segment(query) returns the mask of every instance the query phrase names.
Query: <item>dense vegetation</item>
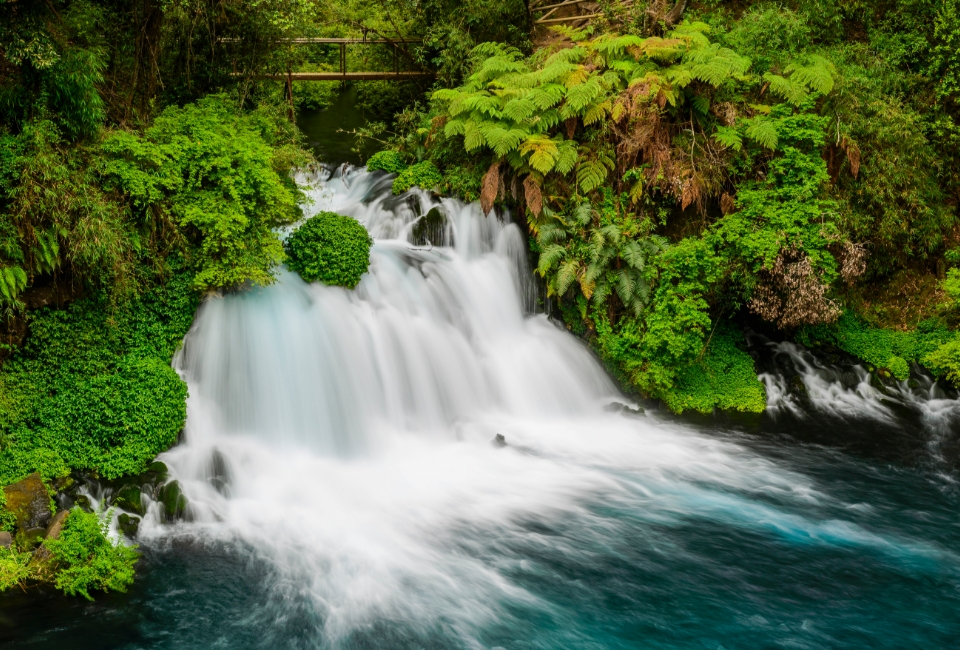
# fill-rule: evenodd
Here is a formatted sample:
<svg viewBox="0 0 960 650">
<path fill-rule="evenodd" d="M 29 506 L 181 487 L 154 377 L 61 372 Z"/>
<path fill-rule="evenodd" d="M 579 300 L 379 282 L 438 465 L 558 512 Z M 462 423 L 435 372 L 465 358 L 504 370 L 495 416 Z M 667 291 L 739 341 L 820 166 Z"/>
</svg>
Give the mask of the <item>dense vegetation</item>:
<svg viewBox="0 0 960 650">
<path fill-rule="evenodd" d="M 506 43 L 483 43 L 471 51 L 471 69 L 462 84 L 432 93 L 433 101 L 392 140 L 401 163 L 432 161 L 444 176 L 438 186 L 470 196 L 477 190 L 485 212 L 501 201 L 520 210 L 529 227 L 540 274 L 570 328 L 588 338 L 627 387 L 660 398 L 675 410 L 764 409 L 763 391 L 732 322 L 750 321 L 811 344 L 832 345 L 871 361 L 882 375 L 906 378 L 911 361 L 950 381 L 960 378 L 960 342 L 953 330 L 960 256 L 956 234 L 958 17 L 956 3 L 914 2 L 894 5 L 798 0 L 788 4 L 745 3 L 732 10 L 721 3 L 637 3 L 632 12 L 604 8 L 605 18 L 580 31 L 555 28 L 563 35 L 530 52 Z M 682 19 L 667 10 L 686 7 Z"/>
<path fill-rule="evenodd" d="M 349 49 L 348 69 L 431 69 L 437 82 L 362 82 L 359 106 L 375 121 L 361 134 L 386 146 L 367 165 L 395 175 L 395 194 L 417 186 L 480 201 L 484 211 L 509 206 L 528 228 L 537 272 L 568 327 L 590 342 L 627 389 L 662 399 L 674 411 L 763 410 L 766 399 L 744 345 L 743 324 L 813 345 L 838 347 L 869 362 L 880 377 L 905 379 L 915 364 L 960 385 L 960 237 L 956 212 L 960 166 L 960 6 L 956 0 L 739 2 L 600 2 L 600 17 L 583 29 L 533 30 L 525 2 L 489 0 L 402 2 L 283 0 L 181 0 L 159 3 L 149 0 L 5 0 L 0 9 L 0 485 L 37 471 L 48 484 L 80 470 L 106 479 L 139 474 L 154 456 L 175 442 L 184 420 L 186 388 L 169 364 L 203 295 L 270 283 L 283 260 L 307 279 L 354 287 L 369 263 L 369 238 L 357 222 L 328 213 L 312 218 L 282 244 L 276 230 L 299 220 L 301 195 L 288 170 L 310 160 L 291 121 L 297 110 L 329 106 L 334 87 L 268 79 L 267 74 L 337 68 L 337 46 L 292 44 L 291 37 L 399 37 L 417 42 Z M 24 577 L 34 545 L 23 538 L 0 556 L 0 588 L 35 579 L 50 579 L 72 594 L 127 585 L 133 556 L 112 546 L 88 514 L 68 517 L 62 544 L 50 546 L 60 572 Z M 0 528 L 13 531 L 16 523 L 0 502 Z"/>
<path fill-rule="evenodd" d="M 363 225 L 353 218 L 330 212 L 321 212 L 308 219 L 289 236 L 284 245 L 288 256 L 287 266 L 308 282 L 321 282 L 331 285 L 337 285 L 352 289 L 357 285 L 369 266 L 372 240 Z"/>
</svg>

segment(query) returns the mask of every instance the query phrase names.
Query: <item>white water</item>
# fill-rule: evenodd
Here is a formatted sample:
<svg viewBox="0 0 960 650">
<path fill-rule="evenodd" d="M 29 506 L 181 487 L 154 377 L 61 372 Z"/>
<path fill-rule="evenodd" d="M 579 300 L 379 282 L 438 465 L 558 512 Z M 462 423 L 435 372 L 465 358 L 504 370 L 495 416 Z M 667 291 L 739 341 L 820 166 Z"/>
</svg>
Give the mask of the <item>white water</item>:
<svg viewBox="0 0 960 650">
<path fill-rule="evenodd" d="M 324 642 L 330 644 L 375 621 L 398 621 L 421 630 L 438 629 L 468 645 L 481 647 L 479 629 L 510 617 L 511 605 L 563 616 L 549 600 L 518 585 L 509 575 L 547 570 L 514 549 L 547 547 L 576 564 L 625 533 L 618 517 L 600 515 L 588 505 L 599 503 L 660 527 L 679 525 L 693 517 L 760 530 L 803 543 L 868 545 L 900 557 L 937 554 L 910 542 L 890 539 L 815 513 L 832 500 L 808 480 L 733 444 L 641 416 L 614 413 L 603 407 L 624 401 L 592 355 L 576 339 L 542 315 L 526 313 L 531 290 L 521 229 L 453 200 L 441 201 L 450 221 L 445 240 L 454 246 L 413 247 L 407 240 L 416 217 L 437 202 L 420 193 L 418 209 L 394 199 L 367 172 L 352 170 L 317 183 L 312 210 L 329 209 L 357 217 L 375 237 L 370 270 L 355 291 L 306 283 L 286 272 L 274 286 L 205 302 L 175 364 L 190 386 L 186 442 L 163 456 L 189 498 L 192 521 L 171 527 L 145 520 L 142 537 L 149 542 L 177 536 L 242 544 L 270 565 L 276 612 L 262 614 L 266 626 L 295 602 L 316 612 Z M 532 522 L 573 532 L 549 535 L 529 526 Z M 490 441 L 500 432 L 509 446 L 496 449 Z"/>
</svg>

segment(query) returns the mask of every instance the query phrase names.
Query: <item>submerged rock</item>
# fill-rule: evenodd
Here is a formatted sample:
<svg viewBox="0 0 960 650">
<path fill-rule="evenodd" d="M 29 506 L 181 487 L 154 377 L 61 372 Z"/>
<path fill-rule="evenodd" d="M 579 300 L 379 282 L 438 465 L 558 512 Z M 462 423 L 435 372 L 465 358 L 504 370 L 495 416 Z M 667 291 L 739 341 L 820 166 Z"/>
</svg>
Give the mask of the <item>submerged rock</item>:
<svg viewBox="0 0 960 650">
<path fill-rule="evenodd" d="M 508 446 L 507 445 L 505 438 L 502 434 L 496 434 L 495 438 L 491 441 L 494 447 L 500 448 Z"/>
<path fill-rule="evenodd" d="M 8 510 L 15 516 L 18 529 L 29 537 L 35 537 L 43 533 L 50 521 L 51 517 L 50 497 L 39 473 L 34 473 L 20 481 L 5 487 L 4 491 Z"/>
<path fill-rule="evenodd" d="M 207 480 L 219 493 L 226 496 L 228 492 L 231 479 L 231 475 L 229 465 L 225 456 L 219 450 L 214 449 L 207 467 Z"/>
</svg>

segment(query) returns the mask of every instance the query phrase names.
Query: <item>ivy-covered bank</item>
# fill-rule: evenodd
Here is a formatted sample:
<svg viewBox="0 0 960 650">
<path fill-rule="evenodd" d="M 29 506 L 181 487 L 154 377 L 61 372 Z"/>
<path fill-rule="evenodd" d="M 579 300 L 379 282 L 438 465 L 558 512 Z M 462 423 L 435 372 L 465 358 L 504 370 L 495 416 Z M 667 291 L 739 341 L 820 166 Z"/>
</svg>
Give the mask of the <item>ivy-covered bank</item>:
<svg viewBox="0 0 960 650">
<path fill-rule="evenodd" d="M 960 338 L 956 332 L 959 241 L 956 234 L 958 65 L 955 45 L 960 24 L 955 5 L 918 1 L 889 13 L 886 6 L 797 1 L 780 6 L 749 2 L 730 10 L 720 3 L 678 3 L 682 18 L 651 2 L 643 15 L 603 10 L 604 19 L 578 30 L 554 28 L 556 35 L 531 51 L 501 43 L 484 43 L 473 49 L 464 83 L 435 91 L 428 107 L 401 120 L 391 150 L 371 158 L 367 166 L 397 174 L 395 193 L 415 184 L 480 200 L 484 211 L 508 205 L 527 226 L 538 270 L 570 329 L 588 339 L 626 388 L 663 400 L 671 409 L 763 411 L 766 399 L 736 322 L 747 320 L 809 345 L 833 346 L 867 360 L 882 377 L 905 379 L 915 363 L 947 382 L 960 381 Z M 923 57 L 923 41 L 937 54 Z"/>
</svg>

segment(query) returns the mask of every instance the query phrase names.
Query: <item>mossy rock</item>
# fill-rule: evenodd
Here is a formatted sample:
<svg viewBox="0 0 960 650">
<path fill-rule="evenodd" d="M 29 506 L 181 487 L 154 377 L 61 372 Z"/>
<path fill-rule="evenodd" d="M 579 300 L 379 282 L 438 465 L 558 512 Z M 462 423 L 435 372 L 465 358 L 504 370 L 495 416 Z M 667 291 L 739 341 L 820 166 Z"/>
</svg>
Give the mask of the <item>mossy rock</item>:
<svg viewBox="0 0 960 650">
<path fill-rule="evenodd" d="M 141 490 L 139 486 L 127 484 L 120 489 L 112 501 L 114 505 L 124 510 L 138 514 L 142 516 L 144 513 L 144 509 Z"/>
<path fill-rule="evenodd" d="M 7 510 L 15 516 L 17 529 L 22 533 L 32 536 L 33 532 L 39 530 L 42 535 L 50 521 L 51 515 L 50 497 L 39 473 L 34 473 L 16 483 L 3 487 Z"/>
<path fill-rule="evenodd" d="M 125 513 L 119 515 L 117 520 L 119 530 L 128 537 L 132 538 L 136 536 L 139 530 L 140 518 Z"/>
<path fill-rule="evenodd" d="M 187 500 L 181 489 L 178 481 L 175 480 L 161 487 L 160 494 L 160 501 L 163 507 L 164 520 L 168 522 L 173 522 L 183 518 L 186 511 Z"/>
</svg>

